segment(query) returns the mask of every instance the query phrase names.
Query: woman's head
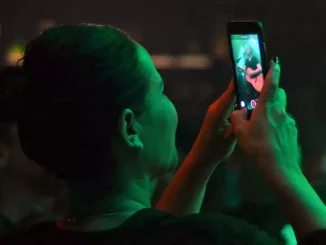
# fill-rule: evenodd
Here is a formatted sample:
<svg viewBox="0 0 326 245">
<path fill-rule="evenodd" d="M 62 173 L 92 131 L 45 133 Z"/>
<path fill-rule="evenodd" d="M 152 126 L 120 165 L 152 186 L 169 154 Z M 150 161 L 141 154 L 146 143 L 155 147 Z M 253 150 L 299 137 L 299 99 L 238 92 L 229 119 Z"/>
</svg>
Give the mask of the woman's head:
<svg viewBox="0 0 326 245">
<path fill-rule="evenodd" d="M 59 177 L 71 180 L 77 180 L 105 178 L 110 174 L 114 175 L 116 169 L 127 169 L 131 171 L 147 172 L 150 176 L 171 169 L 172 160 L 175 156 L 175 134 L 177 123 L 177 117 L 174 106 L 163 93 L 163 82 L 146 50 L 132 40 L 121 31 L 108 26 L 82 24 L 56 26 L 46 31 L 34 41 L 29 44 L 26 49 L 23 67 L 28 79 L 27 86 L 24 112 L 20 125 L 20 133 L 23 149 L 29 157 L 49 169 Z"/>
</svg>

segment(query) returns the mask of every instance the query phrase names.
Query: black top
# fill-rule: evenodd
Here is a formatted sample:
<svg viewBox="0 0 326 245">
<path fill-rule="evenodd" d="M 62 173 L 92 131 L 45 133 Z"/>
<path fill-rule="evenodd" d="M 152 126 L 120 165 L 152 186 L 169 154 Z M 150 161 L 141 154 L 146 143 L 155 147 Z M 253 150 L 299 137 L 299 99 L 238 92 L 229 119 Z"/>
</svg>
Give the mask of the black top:
<svg viewBox="0 0 326 245">
<path fill-rule="evenodd" d="M 9 244 L 13 245 L 20 244 L 32 244 L 36 245 L 40 244 L 53 245 L 64 244 L 75 245 L 95 245 L 118 244 L 166 244 L 175 244 L 179 245 L 183 244 L 204 245 L 216 244 L 221 245 L 243 245 L 248 244 L 253 245 L 257 244 L 266 245 L 278 244 L 278 242 L 254 226 L 244 221 L 223 215 L 217 214 L 200 214 L 192 215 L 178 219 L 166 213 L 151 209 L 144 209 L 131 217 L 126 223 L 119 227 L 111 230 L 99 232 L 82 232 L 63 230 L 57 229 L 54 223 L 47 223 L 40 224 L 25 232 L 7 237 L 0 241 L 1 245 Z"/>
<path fill-rule="evenodd" d="M 226 213 L 238 219 L 243 219 L 263 230 L 280 241 L 284 241 L 281 235 L 281 231 L 284 226 L 289 223 L 276 201 L 266 204 L 259 204 L 249 201 L 245 201 L 242 205 Z"/>
<path fill-rule="evenodd" d="M 251 70 L 256 70 L 257 68 L 257 64 L 259 64 L 259 60 L 254 56 L 253 55 L 251 59 L 249 62 L 249 58 L 246 59 L 245 64 L 246 69 L 249 68 L 253 69 Z"/>
<path fill-rule="evenodd" d="M 313 232 L 300 241 L 299 245 L 325 245 L 326 243 L 326 230 L 319 230 L 314 232 Z"/>
</svg>

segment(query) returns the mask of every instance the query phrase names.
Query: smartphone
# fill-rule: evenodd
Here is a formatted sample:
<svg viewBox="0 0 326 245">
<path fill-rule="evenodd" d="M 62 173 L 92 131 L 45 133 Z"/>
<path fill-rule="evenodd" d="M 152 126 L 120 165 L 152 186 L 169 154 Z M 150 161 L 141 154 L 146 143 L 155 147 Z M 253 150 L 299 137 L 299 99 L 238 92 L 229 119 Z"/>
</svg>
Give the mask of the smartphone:
<svg viewBox="0 0 326 245">
<path fill-rule="evenodd" d="M 268 70 L 267 63 L 267 57 L 264 38 L 263 27 L 261 22 L 254 20 L 247 21 L 230 21 L 227 26 L 227 32 L 229 44 L 229 48 L 236 90 L 237 104 L 237 109 L 246 108 L 249 116 L 258 103 L 258 99 L 264 83 L 264 79 Z"/>
</svg>

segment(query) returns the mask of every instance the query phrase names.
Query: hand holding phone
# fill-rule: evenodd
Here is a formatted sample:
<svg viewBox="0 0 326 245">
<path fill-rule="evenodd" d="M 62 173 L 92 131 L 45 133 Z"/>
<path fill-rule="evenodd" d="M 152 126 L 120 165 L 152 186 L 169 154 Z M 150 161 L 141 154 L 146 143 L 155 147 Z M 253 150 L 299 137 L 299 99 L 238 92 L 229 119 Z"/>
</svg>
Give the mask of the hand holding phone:
<svg viewBox="0 0 326 245">
<path fill-rule="evenodd" d="M 248 115 L 251 115 L 252 110 L 256 107 L 257 102 L 264 83 L 264 78 L 267 72 L 267 63 L 264 38 L 263 31 L 263 27 L 261 23 L 257 21 L 231 21 L 228 23 L 227 30 L 229 43 L 229 47 L 236 89 L 237 105 L 238 109 L 245 108 L 248 110 Z"/>
</svg>

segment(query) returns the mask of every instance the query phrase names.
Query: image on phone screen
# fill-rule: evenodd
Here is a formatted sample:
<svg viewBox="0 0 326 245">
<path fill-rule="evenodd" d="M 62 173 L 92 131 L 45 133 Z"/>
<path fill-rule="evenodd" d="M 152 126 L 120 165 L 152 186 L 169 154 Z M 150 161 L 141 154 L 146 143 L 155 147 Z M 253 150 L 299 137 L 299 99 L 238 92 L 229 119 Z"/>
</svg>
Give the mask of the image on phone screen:
<svg viewBox="0 0 326 245">
<path fill-rule="evenodd" d="M 256 34 L 248 34 L 244 35 L 236 34 L 231 34 L 231 41 L 232 51 L 234 66 L 236 72 L 235 76 L 237 85 L 238 93 L 238 105 L 241 108 L 247 108 L 247 110 L 251 110 L 255 108 L 257 104 L 259 95 L 263 87 L 264 79 L 262 64 L 261 51 L 259 45 L 259 36 Z"/>
</svg>

